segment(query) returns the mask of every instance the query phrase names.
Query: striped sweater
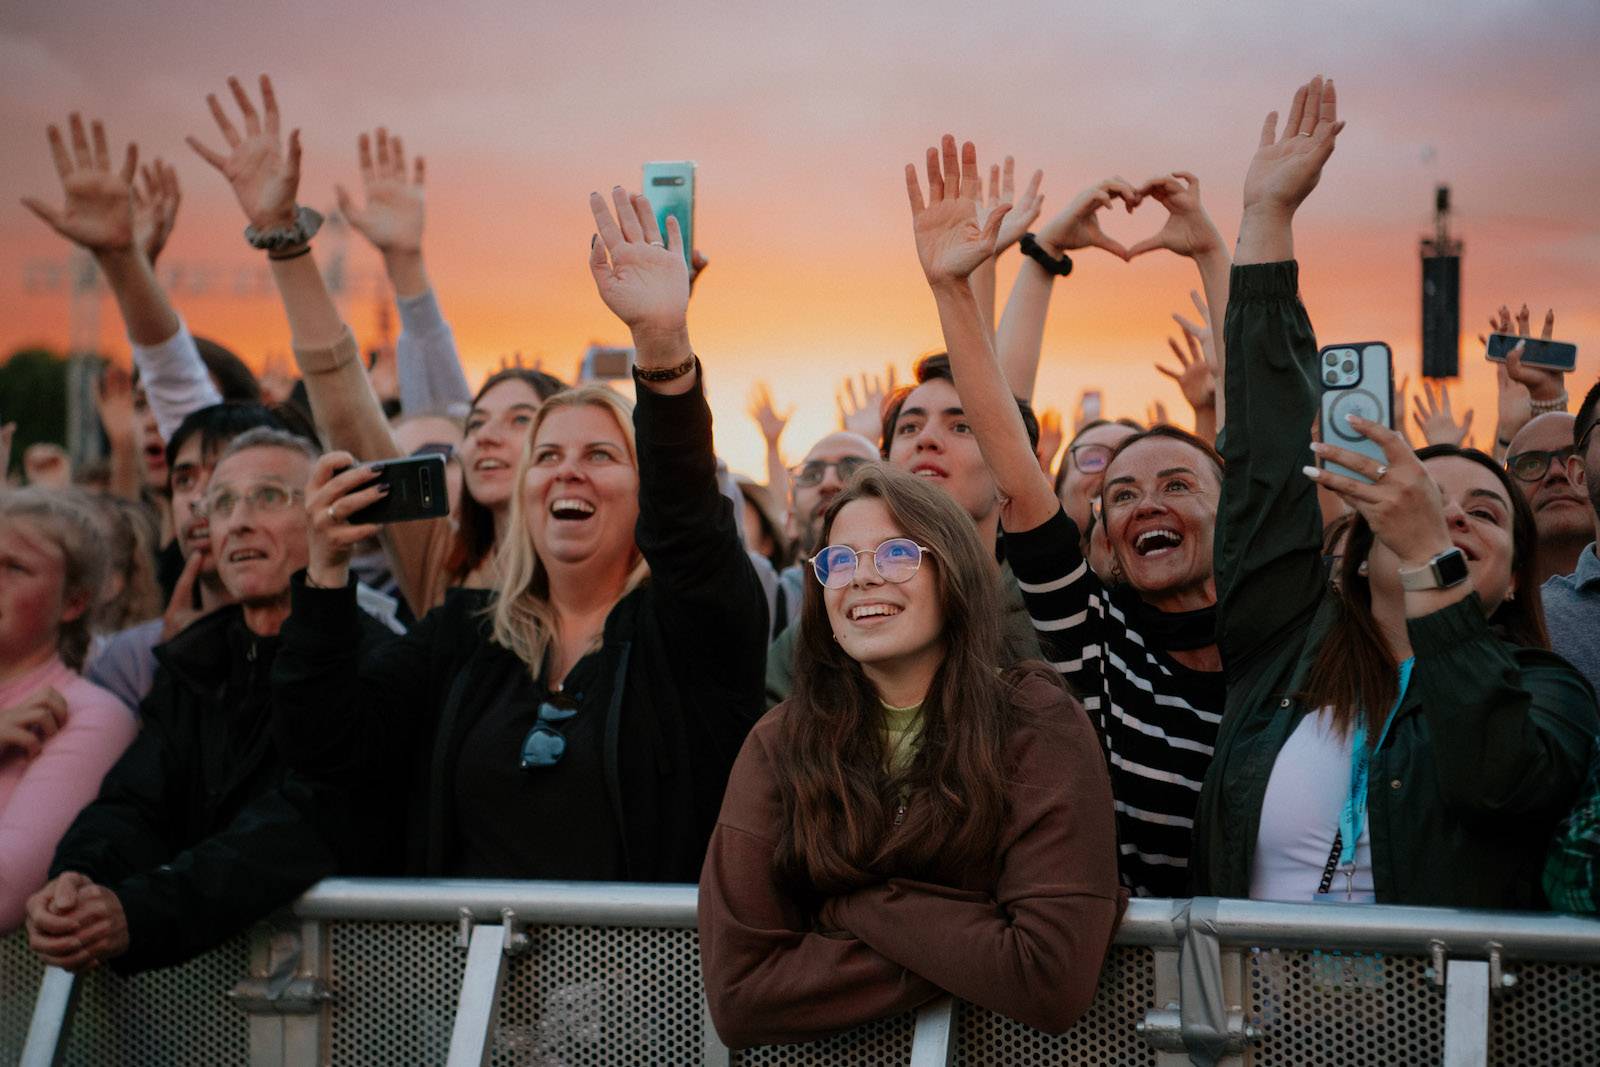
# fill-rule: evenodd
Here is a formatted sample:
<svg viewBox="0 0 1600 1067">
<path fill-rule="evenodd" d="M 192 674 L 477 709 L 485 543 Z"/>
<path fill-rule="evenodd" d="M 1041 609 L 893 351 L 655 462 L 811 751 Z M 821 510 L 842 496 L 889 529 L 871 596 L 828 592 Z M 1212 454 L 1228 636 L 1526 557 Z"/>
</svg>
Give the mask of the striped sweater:
<svg viewBox="0 0 1600 1067">
<path fill-rule="evenodd" d="M 1188 897 L 1188 861 L 1198 795 L 1215 745 L 1225 693 L 1223 673 L 1189 670 L 1146 639 L 1137 628 L 1141 605 L 1128 587 L 1108 588 L 1089 567 L 1081 551 L 1079 528 L 1060 510 L 1052 519 L 1031 531 L 1005 534 L 1006 551 L 1046 656 L 1080 700 L 1102 739 L 1111 775 L 1119 842 L 1119 867 L 1124 884 L 1138 896 Z"/>
</svg>

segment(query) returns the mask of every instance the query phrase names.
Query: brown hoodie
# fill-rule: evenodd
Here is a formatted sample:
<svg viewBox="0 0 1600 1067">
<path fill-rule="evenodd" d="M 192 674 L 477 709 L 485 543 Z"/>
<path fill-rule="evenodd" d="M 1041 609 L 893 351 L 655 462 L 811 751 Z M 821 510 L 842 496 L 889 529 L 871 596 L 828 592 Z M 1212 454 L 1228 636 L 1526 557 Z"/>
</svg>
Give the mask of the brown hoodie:
<svg viewBox="0 0 1600 1067">
<path fill-rule="evenodd" d="M 787 762 L 778 745 L 778 722 L 791 705 L 775 707 L 750 733 L 735 764 L 701 875 L 699 902 L 701 958 L 711 1013 L 719 1035 L 731 1047 L 807 1041 L 905 1011 L 946 992 L 1049 1032 L 1065 1031 L 1088 1008 L 1125 899 L 1118 882 L 1111 790 L 1100 745 L 1080 705 L 1047 681 L 1031 678 L 1018 689 L 1018 702 L 1038 710 L 1043 725 L 1018 729 L 1007 751 L 1013 772 L 1008 815 L 989 870 L 972 870 L 956 887 L 896 878 L 827 900 L 820 916 L 810 916 L 774 882 L 773 860 L 784 812 L 776 778 Z"/>
</svg>

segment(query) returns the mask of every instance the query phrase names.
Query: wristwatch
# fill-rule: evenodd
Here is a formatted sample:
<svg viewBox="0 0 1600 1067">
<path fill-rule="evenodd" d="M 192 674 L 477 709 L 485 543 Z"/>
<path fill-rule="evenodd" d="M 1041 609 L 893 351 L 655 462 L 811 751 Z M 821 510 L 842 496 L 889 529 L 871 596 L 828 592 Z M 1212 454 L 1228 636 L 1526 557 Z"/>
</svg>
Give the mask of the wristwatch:
<svg viewBox="0 0 1600 1067">
<path fill-rule="evenodd" d="M 1021 252 L 1034 260 L 1047 272 L 1053 275 L 1063 277 L 1071 273 L 1073 265 L 1069 256 L 1063 253 L 1059 258 L 1052 256 L 1039 245 L 1033 233 L 1025 233 L 1019 242 L 1018 246 Z"/>
<path fill-rule="evenodd" d="M 1398 572 L 1403 590 L 1418 591 L 1450 588 L 1466 580 L 1469 576 L 1467 558 L 1460 548 L 1452 547 L 1429 560 L 1423 567 L 1414 569 L 1401 568 Z"/>
</svg>

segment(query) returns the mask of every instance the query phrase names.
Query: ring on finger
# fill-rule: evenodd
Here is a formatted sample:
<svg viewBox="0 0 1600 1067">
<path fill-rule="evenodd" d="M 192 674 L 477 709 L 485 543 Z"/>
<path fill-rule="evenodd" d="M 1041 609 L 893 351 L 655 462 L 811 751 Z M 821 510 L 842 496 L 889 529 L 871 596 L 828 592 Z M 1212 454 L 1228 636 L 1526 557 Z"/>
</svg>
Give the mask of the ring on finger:
<svg viewBox="0 0 1600 1067">
<path fill-rule="evenodd" d="M 1389 471 L 1389 467 L 1385 464 L 1380 464 L 1376 467 L 1374 480 L 1377 481 L 1381 480 Z"/>
<path fill-rule="evenodd" d="M 338 523 L 339 519 L 333 505 L 329 505 L 327 512 L 328 517 L 330 522 Z"/>
</svg>

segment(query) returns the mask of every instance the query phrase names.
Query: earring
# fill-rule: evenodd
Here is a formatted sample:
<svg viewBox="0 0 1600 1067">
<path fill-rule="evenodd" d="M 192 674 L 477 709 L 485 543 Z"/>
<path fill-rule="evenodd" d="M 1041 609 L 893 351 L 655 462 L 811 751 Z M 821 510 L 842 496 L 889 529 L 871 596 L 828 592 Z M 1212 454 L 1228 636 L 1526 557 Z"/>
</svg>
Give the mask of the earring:
<svg viewBox="0 0 1600 1067">
<path fill-rule="evenodd" d="M 1368 562 L 1364 560 L 1358 565 L 1357 572 L 1360 576 L 1365 577 L 1368 575 Z"/>
</svg>

